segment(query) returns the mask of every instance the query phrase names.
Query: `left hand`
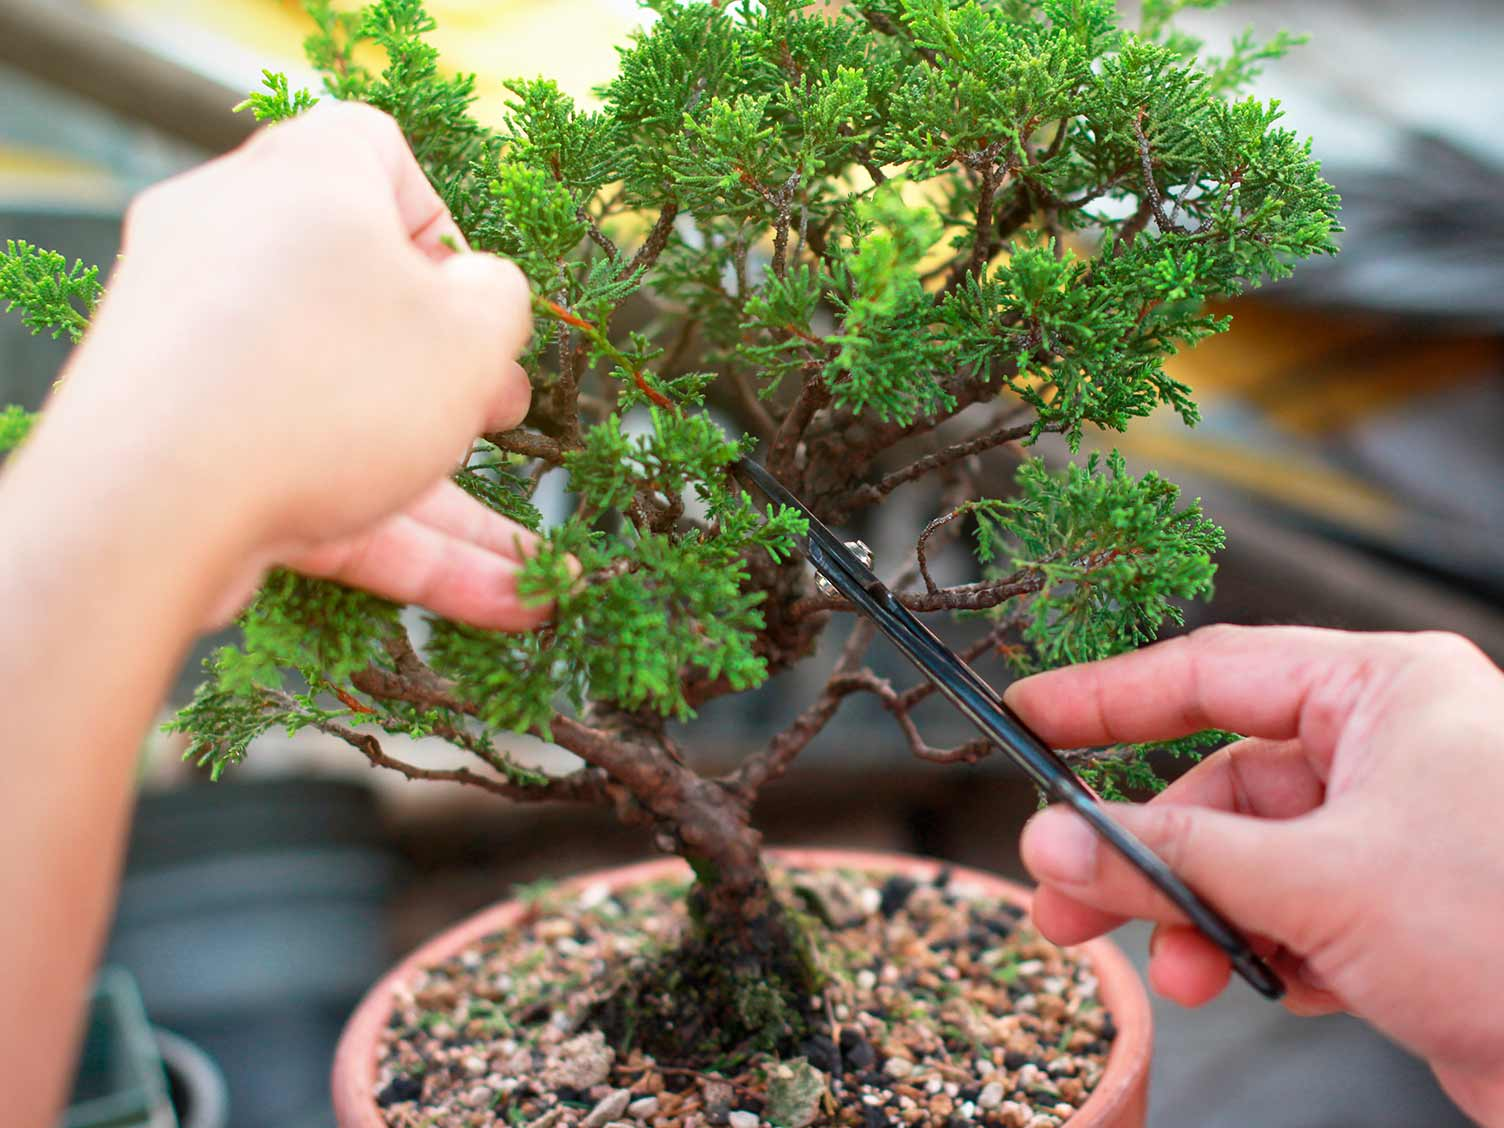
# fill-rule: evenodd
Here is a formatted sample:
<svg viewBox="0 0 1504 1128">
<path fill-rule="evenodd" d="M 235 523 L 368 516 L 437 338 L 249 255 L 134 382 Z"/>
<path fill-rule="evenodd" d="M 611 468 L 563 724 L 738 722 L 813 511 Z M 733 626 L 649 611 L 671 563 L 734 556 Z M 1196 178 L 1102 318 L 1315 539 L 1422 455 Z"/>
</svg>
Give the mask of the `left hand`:
<svg viewBox="0 0 1504 1128">
<path fill-rule="evenodd" d="M 211 619 L 231 616 L 272 563 L 334 579 L 486 628 L 520 630 L 539 626 L 551 611 L 523 603 L 515 589 L 522 561 L 536 543 L 532 534 L 485 508 L 446 478 L 476 433 L 515 427 L 527 413 L 531 389 L 515 359 L 532 332 L 527 282 L 514 265 L 486 254 L 453 252 L 461 235 L 391 119 L 366 105 L 336 104 L 263 131 L 239 150 L 142 194 L 127 215 L 122 265 L 30 448 L 87 449 L 108 461 L 138 497 L 152 497 L 209 551 L 230 561 Z"/>
</svg>

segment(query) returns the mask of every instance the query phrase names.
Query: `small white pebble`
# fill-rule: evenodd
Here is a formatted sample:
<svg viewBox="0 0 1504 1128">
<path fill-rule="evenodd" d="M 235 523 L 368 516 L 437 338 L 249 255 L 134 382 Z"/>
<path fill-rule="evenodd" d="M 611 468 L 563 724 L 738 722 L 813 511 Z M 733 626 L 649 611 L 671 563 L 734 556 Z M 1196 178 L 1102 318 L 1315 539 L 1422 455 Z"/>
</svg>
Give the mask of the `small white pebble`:
<svg viewBox="0 0 1504 1128">
<path fill-rule="evenodd" d="M 942 1091 L 943 1083 L 939 1078 L 933 1078 L 925 1083 L 925 1091 L 931 1095 L 937 1095 Z"/>
<path fill-rule="evenodd" d="M 884 984 L 889 985 L 897 983 L 902 975 L 897 966 L 892 964 L 887 964 L 882 969 L 879 975 L 879 981 Z"/>
<path fill-rule="evenodd" d="M 886 1075 L 896 1080 L 901 1080 L 910 1076 L 914 1069 L 913 1063 L 904 1058 L 894 1057 L 888 1059 L 883 1069 Z"/>
<path fill-rule="evenodd" d="M 467 1107 L 479 1109 L 486 1106 L 493 1100 L 494 1094 L 491 1089 L 485 1086 L 476 1086 L 467 1092 L 462 1101 Z"/>
<path fill-rule="evenodd" d="M 865 886 L 858 895 L 858 902 L 864 913 L 869 917 L 878 912 L 881 905 L 881 891 L 873 886 Z"/>
<path fill-rule="evenodd" d="M 1044 964 L 1042 960 L 1035 959 L 1020 962 L 1016 965 L 1017 969 L 1017 973 L 1021 976 L 1035 975 L 1043 970 Z"/>
<path fill-rule="evenodd" d="M 835 1016 L 837 1020 L 844 1023 L 850 1020 L 850 1009 L 844 1004 L 840 1004 L 835 1009 Z"/>
<path fill-rule="evenodd" d="M 1067 985 L 1065 979 L 1058 977 L 1050 977 L 1042 980 L 1040 986 L 1045 993 L 1053 995 L 1061 995 L 1065 990 Z"/>
<path fill-rule="evenodd" d="M 870 992 L 875 989 L 877 982 L 877 975 L 869 969 L 862 969 L 856 976 L 855 983 L 858 989 L 864 992 Z"/>
<path fill-rule="evenodd" d="M 992 1109 L 997 1108 L 1002 1104 L 1005 1093 L 1003 1085 L 998 1082 L 992 1082 L 984 1086 L 976 1101 L 977 1106 L 982 1109 Z"/>
<path fill-rule="evenodd" d="M 475 1056 L 471 1056 L 464 1059 L 463 1066 L 466 1073 L 473 1077 L 480 1077 L 488 1071 L 488 1064 L 482 1059 Z"/>
<path fill-rule="evenodd" d="M 964 1120 L 971 1120 L 977 1115 L 978 1107 L 973 1101 L 964 1101 L 959 1107 L 960 1113 Z"/>
<path fill-rule="evenodd" d="M 745 1111 L 734 1111 L 729 1113 L 728 1120 L 729 1128 L 758 1128 L 760 1121 L 756 1114 Z"/>
<path fill-rule="evenodd" d="M 1054 1114 L 1062 1118 L 1067 1118 L 1071 1116 L 1075 1110 L 1074 1106 L 1067 1102 L 1060 1102 L 1055 1105 L 1053 1109 Z"/>
<path fill-rule="evenodd" d="M 1027 1013 L 1033 1013 L 1038 1011 L 1038 999 L 1032 994 L 1026 994 L 1019 997 L 1013 1004 L 1013 1009 L 1018 1012 Z"/>
<path fill-rule="evenodd" d="M 955 1098 L 959 1095 L 960 1087 L 958 1083 L 954 1082 L 948 1082 L 943 1085 L 943 1090 L 946 1095 Z"/>
<path fill-rule="evenodd" d="M 585 887 L 578 899 L 578 904 L 581 909 L 588 911 L 596 908 L 609 899 L 611 895 L 610 887 L 603 883 L 598 883 Z"/>
<path fill-rule="evenodd" d="M 627 1113 L 634 1118 L 640 1120 L 650 1119 L 656 1115 L 660 1106 L 660 1102 L 658 1096 L 648 1096 L 630 1103 L 627 1108 Z"/>
<path fill-rule="evenodd" d="M 995 1072 L 996 1067 L 992 1061 L 985 1058 L 977 1059 L 976 1066 L 976 1071 L 979 1076 L 984 1077 L 988 1076 Z"/>
<path fill-rule="evenodd" d="M 585 1118 L 582 1123 L 582 1128 L 603 1128 L 606 1124 L 619 1118 L 626 1110 L 631 1100 L 631 1093 L 627 1090 L 621 1089 L 613 1092 L 603 1098 Z"/>
</svg>

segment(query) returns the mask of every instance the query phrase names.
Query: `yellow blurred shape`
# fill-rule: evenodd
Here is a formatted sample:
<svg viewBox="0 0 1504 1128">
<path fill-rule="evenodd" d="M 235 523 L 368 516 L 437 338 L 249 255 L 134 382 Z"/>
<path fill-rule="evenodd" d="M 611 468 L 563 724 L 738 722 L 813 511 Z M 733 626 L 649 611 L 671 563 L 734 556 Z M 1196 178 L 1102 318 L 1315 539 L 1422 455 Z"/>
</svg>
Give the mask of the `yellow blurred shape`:
<svg viewBox="0 0 1504 1128">
<path fill-rule="evenodd" d="M 1173 479 L 1175 468 L 1219 481 L 1331 523 L 1375 534 L 1391 533 L 1401 525 L 1402 509 L 1386 495 L 1354 476 L 1309 457 L 1283 450 L 1263 450 L 1235 442 L 1219 441 L 1190 431 L 1140 425 L 1135 431 L 1101 437 L 1101 446 L 1114 446 L 1141 464 L 1160 467 Z"/>
<path fill-rule="evenodd" d="M 21 146 L 0 144 L 0 199 L 11 198 L 29 201 L 46 200 L 55 208 L 62 205 L 112 207 L 119 205 L 122 188 L 106 167 L 50 151 Z"/>
<path fill-rule="evenodd" d="M 1192 387 L 1200 398 L 1230 394 L 1251 404 L 1270 420 L 1295 434 L 1318 435 L 1330 433 L 1357 421 L 1478 378 L 1481 373 L 1497 369 L 1504 357 L 1504 347 L 1495 339 L 1480 336 L 1419 334 L 1381 317 L 1290 308 L 1246 300 L 1218 310 L 1233 313 L 1233 328 L 1168 361 L 1166 370 Z"/>
<path fill-rule="evenodd" d="M 481 99 L 476 111 L 481 121 L 494 123 L 506 96 L 502 83 L 512 78 L 551 77 L 576 98 L 588 101 L 591 89 L 615 75 L 615 49 L 645 15 L 628 0 L 430 0 L 426 7 L 440 25 L 431 38 L 447 71 L 476 74 Z M 164 43 L 180 42 L 191 54 L 195 46 L 218 40 L 274 69 L 302 64 L 302 42 L 313 26 L 298 0 L 91 0 L 95 7 L 110 11 Z"/>
</svg>

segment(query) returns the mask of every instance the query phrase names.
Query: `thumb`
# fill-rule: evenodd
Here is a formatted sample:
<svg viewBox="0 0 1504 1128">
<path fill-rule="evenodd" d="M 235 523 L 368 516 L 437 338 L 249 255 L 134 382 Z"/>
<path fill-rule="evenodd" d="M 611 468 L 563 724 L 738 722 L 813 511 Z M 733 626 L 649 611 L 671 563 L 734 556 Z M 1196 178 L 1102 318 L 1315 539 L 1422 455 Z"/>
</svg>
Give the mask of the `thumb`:
<svg viewBox="0 0 1504 1128">
<path fill-rule="evenodd" d="M 1321 924 L 1313 915 L 1336 914 L 1347 887 L 1340 850 L 1330 849 L 1315 817 L 1274 821 L 1191 806 L 1158 803 L 1146 805 L 1108 804 L 1109 814 L 1157 854 L 1200 895 L 1242 929 L 1265 935 L 1296 951 L 1304 951 Z M 1024 864 L 1037 880 L 1055 887 L 1077 901 L 1114 915 L 1185 924 L 1185 916 L 1073 812 L 1063 807 L 1052 807 L 1035 816 L 1024 830 L 1021 847 Z"/>
<path fill-rule="evenodd" d="M 442 337 L 458 355 L 452 359 L 479 412 L 477 431 L 505 430 L 519 425 L 526 416 L 532 393 L 525 374 L 515 361 L 530 340 L 533 329 L 529 285 L 524 274 L 513 262 L 485 253 L 459 253 L 437 265 L 446 331 Z"/>
</svg>

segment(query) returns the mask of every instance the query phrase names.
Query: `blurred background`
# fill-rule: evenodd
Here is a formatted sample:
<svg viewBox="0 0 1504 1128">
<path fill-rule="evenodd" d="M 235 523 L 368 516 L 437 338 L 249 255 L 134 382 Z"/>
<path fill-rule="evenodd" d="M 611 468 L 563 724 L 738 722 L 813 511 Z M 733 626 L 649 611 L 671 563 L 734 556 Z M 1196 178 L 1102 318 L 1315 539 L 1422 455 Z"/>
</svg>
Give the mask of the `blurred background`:
<svg viewBox="0 0 1504 1128">
<path fill-rule="evenodd" d="M 1504 99 L 1504 6 L 1493 0 L 1325 0 L 1238 0 L 1183 19 L 1215 51 L 1243 26 L 1310 33 L 1311 43 L 1268 70 L 1257 93 L 1278 95 L 1344 197 L 1344 254 L 1231 307 L 1235 328 L 1174 362 L 1201 401 L 1206 421 L 1193 432 L 1159 417 L 1114 440 L 1139 467 L 1154 465 L 1198 495 L 1229 535 L 1214 603 L 1189 609 L 1190 622 L 1298 622 L 1364 629 L 1454 629 L 1504 660 L 1504 136 L 1497 128 Z M 342 1019 L 388 961 L 437 929 L 529 881 L 644 855 L 648 844 L 596 813 L 513 809 L 455 790 L 377 777 L 345 749 L 314 739 L 267 740 L 225 783 L 210 786 L 162 739 L 143 752 L 141 805 L 108 961 L 138 983 L 147 1017 L 205 1052 L 176 1058 L 175 1084 L 201 1094 L 183 1124 L 312 1128 L 328 1124 L 325 1072 Z M 0 238 L 22 238 L 108 268 L 117 250 L 120 213 L 133 192 L 243 140 L 251 123 L 228 112 L 269 65 L 313 86 L 298 51 L 307 27 L 295 0 L 0 0 Z M 1295 1020 L 1237 988 L 1201 1013 L 1159 1008 L 1152 1123 L 1175 1128 L 1263 1124 L 1320 1127 L 1463 1124 L 1419 1063 L 1346 1018 Z M 1016 832 L 1035 805 L 1032 791 L 1000 762 L 960 771 L 910 763 L 881 711 L 850 707 L 760 812 L 770 840 L 910 850 L 1017 874 Z M 631 0 L 430 0 L 446 62 L 481 76 L 482 116 L 495 112 L 505 77 L 545 73 L 582 98 L 613 71 L 614 46 L 643 15 Z M 692 734 L 698 755 L 729 760 L 797 712 L 806 691 L 777 681 L 754 699 L 722 702 Z M 38 406 L 66 355 L 61 346 L 27 337 L 16 319 L 0 318 L 0 401 Z M 862 534 L 892 563 L 932 511 L 924 495 L 897 495 Z M 103 995 L 120 1021 L 143 1022 L 128 982 Z M 1141 960 L 1147 933 L 1130 926 L 1120 939 Z M 940 709 L 921 719 L 937 731 L 957 723 Z M 176 691 L 185 698 L 196 680 L 190 664 Z"/>
</svg>

